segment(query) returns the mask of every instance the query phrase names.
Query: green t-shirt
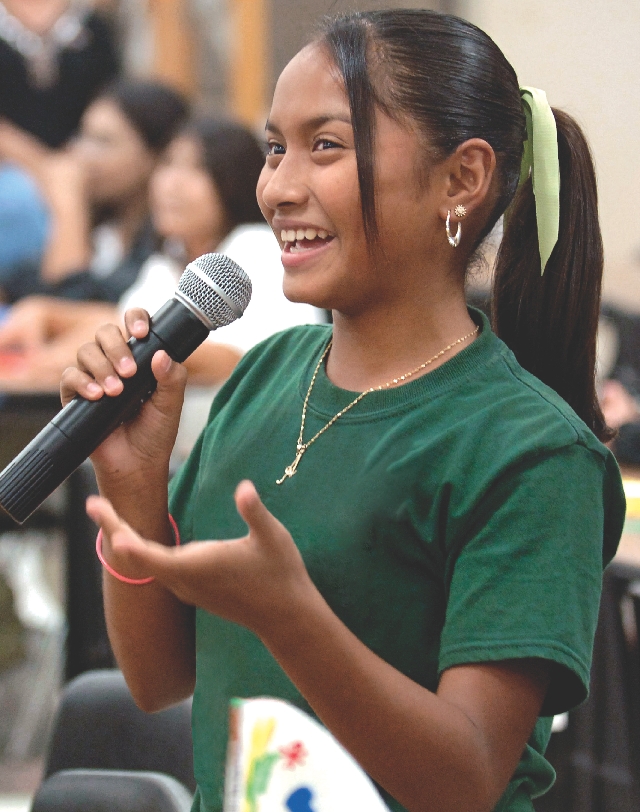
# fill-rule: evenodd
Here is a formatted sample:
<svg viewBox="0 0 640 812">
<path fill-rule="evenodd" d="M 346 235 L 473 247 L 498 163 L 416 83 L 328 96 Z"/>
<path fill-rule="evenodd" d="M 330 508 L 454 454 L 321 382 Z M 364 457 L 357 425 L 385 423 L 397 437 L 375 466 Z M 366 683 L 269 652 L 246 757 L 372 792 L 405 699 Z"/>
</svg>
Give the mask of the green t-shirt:
<svg viewBox="0 0 640 812">
<path fill-rule="evenodd" d="M 435 692 L 441 672 L 458 664 L 531 657 L 553 661 L 552 681 L 539 722 L 497 811 L 532 810 L 531 798 L 544 792 L 553 781 L 553 771 L 542 755 L 550 733 L 551 716 L 585 700 L 604 564 L 612 558 L 623 526 L 624 498 L 616 461 L 559 396 L 522 369 L 479 312 L 471 312 L 483 329 L 476 341 L 439 368 L 400 387 L 370 394 L 334 424 L 307 450 L 294 477 L 275 484 L 295 455 L 303 402 L 314 368 L 330 337 L 331 326 L 298 327 L 275 336 L 248 352 L 214 402 L 208 424 L 190 458 L 171 484 L 171 507 L 184 540 L 229 539 L 247 534 L 232 497 L 239 480 L 252 479 L 267 507 L 292 532 L 313 581 L 335 613 L 373 651 L 416 682 Z M 246 629 L 198 609 L 196 616 L 197 674 L 193 711 L 195 770 L 199 789 L 193 809 L 203 812 L 221 811 L 229 699 L 265 695 L 286 699 L 310 713 L 310 708 L 258 638 Z M 308 406 L 305 441 L 354 398 L 354 393 L 334 387 L 321 367 Z M 393 811 L 403 807 L 383 793 Z"/>
</svg>

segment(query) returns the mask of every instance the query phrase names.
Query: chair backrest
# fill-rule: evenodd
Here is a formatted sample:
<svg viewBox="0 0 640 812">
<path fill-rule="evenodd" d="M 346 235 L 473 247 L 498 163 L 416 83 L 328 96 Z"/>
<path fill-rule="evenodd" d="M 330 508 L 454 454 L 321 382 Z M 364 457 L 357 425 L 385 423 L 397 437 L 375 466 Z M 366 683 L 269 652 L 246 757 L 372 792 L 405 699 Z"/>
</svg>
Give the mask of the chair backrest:
<svg viewBox="0 0 640 812">
<path fill-rule="evenodd" d="M 640 637 L 640 611 L 637 569 L 614 562 L 604 573 L 602 596 L 591 671 L 590 696 L 584 704 L 570 712 L 568 729 L 560 734 L 555 742 L 552 734 L 548 755 L 557 773 L 557 782 L 548 794 L 536 800 L 536 812 L 637 812 L 640 807 L 640 653 L 638 641 Z"/>
<path fill-rule="evenodd" d="M 120 671 L 114 669 L 87 672 L 72 680 L 64 689 L 54 724 L 45 771 L 45 778 L 62 770 L 81 769 L 152 771 L 173 776 L 191 791 L 195 791 L 191 730 L 191 702 L 187 701 L 167 710 L 152 714 L 145 713 L 136 706 Z"/>
<path fill-rule="evenodd" d="M 189 812 L 192 801 L 190 793 L 173 777 L 153 772 L 120 771 L 114 770 L 78 770 L 59 771 L 43 782 L 34 798 L 31 812 L 115 812 Z"/>
</svg>

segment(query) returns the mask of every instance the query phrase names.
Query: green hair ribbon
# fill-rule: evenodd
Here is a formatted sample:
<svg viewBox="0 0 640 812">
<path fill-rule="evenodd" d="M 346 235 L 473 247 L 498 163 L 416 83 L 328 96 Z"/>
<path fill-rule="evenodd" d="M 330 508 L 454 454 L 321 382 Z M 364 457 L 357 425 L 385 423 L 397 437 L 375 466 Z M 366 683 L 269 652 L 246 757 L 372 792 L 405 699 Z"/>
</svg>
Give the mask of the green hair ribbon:
<svg viewBox="0 0 640 812">
<path fill-rule="evenodd" d="M 541 275 L 543 274 L 548 260 L 558 239 L 560 212 L 560 179 L 556 122 L 544 91 L 533 87 L 521 87 L 520 90 L 526 119 L 527 139 L 525 143 L 520 176 L 520 185 L 531 175 L 535 201 L 539 248 L 541 263 Z"/>
</svg>

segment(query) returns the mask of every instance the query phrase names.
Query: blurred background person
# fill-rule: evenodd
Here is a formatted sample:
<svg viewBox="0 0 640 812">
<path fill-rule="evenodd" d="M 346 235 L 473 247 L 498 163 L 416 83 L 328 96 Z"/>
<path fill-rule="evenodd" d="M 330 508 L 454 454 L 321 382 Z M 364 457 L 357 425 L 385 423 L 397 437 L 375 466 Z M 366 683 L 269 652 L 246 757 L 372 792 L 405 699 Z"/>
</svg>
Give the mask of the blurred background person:
<svg viewBox="0 0 640 812">
<path fill-rule="evenodd" d="M 161 152 L 187 117 L 188 105 L 179 93 L 159 83 L 120 80 L 102 92 L 89 106 L 82 117 L 79 135 L 68 149 L 52 150 L 24 131 L 5 121 L 0 124 L 0 154 L 21 166 L 32 175 L 49 207 L 50 223 L 48 242 L 41 265 L 25 262 L 0 281 L 0 295 L 9 303 L 31 293 L 41 293 L 76 299 L 91 299 L 115 302 L 136 278 L 141 266 L 154 250 L 156 243 L 148 212 L 148 184 Z"/>
<path fill-rule="evenodd" d="M 252 278 L 253 295 L 244 317 L 216 331 L 186 362 L 192 383 L 216 385 L 226 379 L 244 351 L 276 331 L 298 324 L 324 322 L 325 312 L 307 305 L 288 302 L 282 291 L 282 269 L 279 246 L 258 207 L 255 188 L 265 158 L 254 136 L 242 125 L 225 119 L 199 118 L 185 126 L 169 144 L 150 180 L 151 218 L 156 231 L 164 240 L 164 250 L 156 252 L 145 261 L 134 284 L 124 293 L 117 307 L 93 302 L 78 302 L 49 297 L 28 297 L 16 304 L 0 330 L 0 351 L 19 356 L 0 378 L 5 388 L 50 388 L 56 386 L 64 369 L 73 363 L 79 345 L 92 339 L 96 328 L 106 320 L 117 321 L 129 307 L 142 307 L 152 314 L 172 296 L 185 264 L 210 250 L 224 253 L 238 263 Z"/>
<path fill-rule="evenodd" d="M 102 87 L 116 76 L 119 66 L 114 37 L 106 18 L 92 9 L 90 4 L 65 0 L 1 0 L 0 9 L 0 118 L 11 122 L 50 148 L 59 148 L 76 132 L 83 112 Z M 47 231 L 46 207 L 38 189 L 24 171 L 0 159 L 0 281 L 22 263 L 38 261 L 44 249 Z"/>
<path fill-rule="evenodd" d="M 0 0 L 0 74 L 3 78 L 0 88 L 0 116 L 9 120 L 51 148 L 61 147 L 77 129 L 85 109 L 104 85 L 115 77 L 118 70 L 118 60 L 113 36 L 108 23 L 85 2 L 66 0 Z"/>
</svg>

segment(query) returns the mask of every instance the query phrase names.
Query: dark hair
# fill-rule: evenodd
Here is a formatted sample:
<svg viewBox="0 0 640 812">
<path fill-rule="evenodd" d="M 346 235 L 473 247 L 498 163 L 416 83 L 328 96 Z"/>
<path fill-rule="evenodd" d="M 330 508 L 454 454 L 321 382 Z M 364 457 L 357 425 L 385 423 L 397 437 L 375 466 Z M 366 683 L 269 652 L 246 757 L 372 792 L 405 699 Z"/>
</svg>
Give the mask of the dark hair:
<svg viewBox="0 0 640 812">
<path fill-rule="evenodd" d="M 241 124 L 226 119 L 210 118 L 198 118 L 189 123 L 181 132 L 195 137 L 200 143 L 203 149 L 204 167 L 213 180 L 226 212 L 230 229 L 243 223 L 264 222 L 256 197 L 256 188 L 259 176 L 264 164 L 264 152 L 256 139 L 248 129 Z"/>
<path fill-rule="evenodd" d="M 516 196 L 526 130 L 518 82 L 515 71 L 495 44 L 484 32 L 463 19 L 426 10 L 391 10 L 350 13 L 326 20 L 318 42 L 326 47 L 342 76 L 351 111 L 365 232 L 374 244 L 377 237 L 374 172 L 375 110 L 377 106 L 393 117 L 415 122 L 425 140 L 425 163 L 442 161 L 467 139 L 482 138 L 491 145 L 496 155 L 496 201 L 474 244 L 466 247 L 470 256 Z M 561 169 L 561 211 L 559 239 L 541 279 L 534 201 L 530 180 L 522 186 L 508 218 L 496 268 L 493 298 L 494 328 L 514 352 L 520 363 L 561 395 L 601 440 L 611 436 L 604 422 L 595 391 L 595 347 L 602 272 L 602 253 L 593 165 L 583 134 L 570 117 L 556 111 Z"/>
<path fill-rule="evenodd" d="M 166 147 L 187 119 L 189 108 L 187 100 L 177 91 L 159 82 L 119 80 L 108 86 L 98 98 L 113 101 L 120 109 L 151 151 L 160 152 Z"/>
</svg>

